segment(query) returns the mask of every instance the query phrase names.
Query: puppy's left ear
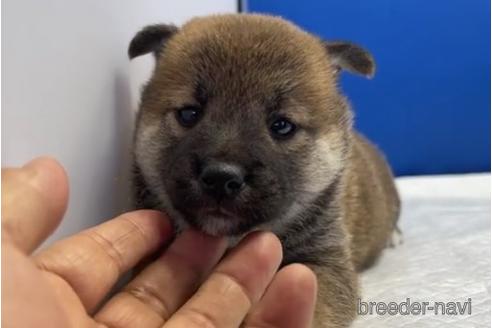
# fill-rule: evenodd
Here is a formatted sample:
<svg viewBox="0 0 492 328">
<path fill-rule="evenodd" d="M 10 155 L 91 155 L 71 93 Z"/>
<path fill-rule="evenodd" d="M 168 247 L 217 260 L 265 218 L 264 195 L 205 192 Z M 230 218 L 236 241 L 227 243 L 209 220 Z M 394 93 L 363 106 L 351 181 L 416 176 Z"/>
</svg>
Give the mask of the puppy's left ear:
<svg viewBox="0 0 492 328">
<path fill-rule="evenodd" d="M 368 78 L 373 78 L 375 71 L 375 63 L 371 54 L 363 48 L 357 45 L 347 42 L 332 42 L 324 41 L 323 44 L 332 62 L 338 70 L 346 70 L 353 73 L 362 75 Z"/>
<path fill-rule="evenodd" d="M 165 45 L 166 41 L 174 35 L 178 31 L 177 27 L 173 25 L 161 24 L 151 25 L 145 27 L 134 36 L 129 45 L 128 51 L 128 55 L 130 59 L 152 52 L 156 58 L 162 51 Z"/>
</svg>

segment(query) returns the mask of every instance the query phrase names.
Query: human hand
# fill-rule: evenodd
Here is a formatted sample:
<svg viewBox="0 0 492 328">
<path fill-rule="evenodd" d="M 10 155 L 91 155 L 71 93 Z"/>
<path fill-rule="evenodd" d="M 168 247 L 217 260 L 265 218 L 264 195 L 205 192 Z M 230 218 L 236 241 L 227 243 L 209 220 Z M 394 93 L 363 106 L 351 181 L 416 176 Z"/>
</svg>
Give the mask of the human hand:
<svg viewBox="0 0 492 328">
<path fill-rule="evenodd" d="M 312 320 L 316 290 L 315 275 L 303 265 L 293 264 L 277 270 L 281 260 L 281 245 L 274 235 L 265 232 L 251 234 L 220 261 L 227 247 L 224 239 L 204 235 L 195 231 L 185 231 L 167 248 L 157 260 L 149 264 L 126 286 L 106 302 L 101 304 L 119 277 L 132 268 L 142 259 L 164 247 L 172 236 L 169 220 L 160 212 L 148 210 L 127 213 L 107 222 L 67 238 L 36 254 L 31 254 L 53 231 L 59 223 L 65 211 L 68 198 L 68 183 L 63 168 L 55 161 L 44 157 L 30 162 L 21 169 L 2 169 L 2 327 L 239 327 L 309 327 Z"/>
</svg>

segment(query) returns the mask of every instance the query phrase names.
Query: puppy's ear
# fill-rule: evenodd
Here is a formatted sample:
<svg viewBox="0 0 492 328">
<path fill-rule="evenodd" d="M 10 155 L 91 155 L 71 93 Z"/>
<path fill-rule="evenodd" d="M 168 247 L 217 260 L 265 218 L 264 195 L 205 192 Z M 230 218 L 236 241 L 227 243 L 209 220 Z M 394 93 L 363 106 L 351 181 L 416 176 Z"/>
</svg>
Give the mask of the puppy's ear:
<svg viewBox="0 0 492 328">
<path fill-rule="evenodd" d="M 373 78 L 375 71 L 375 63 L 371 54 L 360 46 L 346 42 L 329 42 L 325 41 L 323 44 L 333 63 L 339 70 L 346 70 L 353 73 L 362 75 L 368 78 Z"/>
<path fill-rule="evenodd" d="M 128 50 L 128 55 L 130 59 L 152 52 L 156 58 L 161 52 L 167 40 L 179 30 L 175 25 L 158 24 L 156 25 L 150 25 L 145 27 L 134 36 L 130 43 Z"/>
</svg>

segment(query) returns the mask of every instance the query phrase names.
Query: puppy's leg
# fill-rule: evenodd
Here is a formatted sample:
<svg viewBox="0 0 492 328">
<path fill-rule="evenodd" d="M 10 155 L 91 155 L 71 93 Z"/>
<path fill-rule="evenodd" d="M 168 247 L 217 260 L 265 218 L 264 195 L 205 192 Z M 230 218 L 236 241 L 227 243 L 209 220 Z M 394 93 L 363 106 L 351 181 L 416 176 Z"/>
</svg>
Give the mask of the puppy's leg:
<svg viewBox="0 0 492 328">
<path fill-rule="evenodd" d="M 356 304 L 358 292 L 357 276 L 351 262 L 347 256 L 342 256 L 343 259 L 332 259 L 325 265 L 311 265 L 310 268 L 316 273 L 318 281 L 318 294 L 317 303 L 315 311 L 314 328 L 337 328 L 348 327 L 354 319 L 356 315 Z M 345 255 L 347 251 L 341 251 Z"/>
</svg>

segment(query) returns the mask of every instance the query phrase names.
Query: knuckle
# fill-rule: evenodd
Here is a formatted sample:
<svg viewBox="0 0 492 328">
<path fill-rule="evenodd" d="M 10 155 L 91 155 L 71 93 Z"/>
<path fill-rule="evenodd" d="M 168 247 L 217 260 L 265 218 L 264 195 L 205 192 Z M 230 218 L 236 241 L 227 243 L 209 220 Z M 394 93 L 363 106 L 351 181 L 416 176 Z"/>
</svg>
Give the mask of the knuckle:
<svg viewBox="0 0 492 328">
<path fill-rule="evenodd" d="M 130 226 L 130 233 L 135 233 L 147 244 L 149 244 L 149 237 L 142 226 L 137 222 L 129 216 L 124 216 L 124 221 L 128 223 Z"/>
<path fill-rule="evenodd" d="M 120 250 L 116 247 L 115 243 L 104 236 L 96 230 L 91 230 L 84 234 L 88 238 L 99 247 L 104 255 L 109 259 L 110 263 L 115 267 L 118 276 L 122 274 L 124 266 L 123 254 L 121 254 Z"/>
<path fill-rule="evenodd" d="M 245 284 L 231 274 L 224 272 L 217 271 L 213 274 L 217 277 L 222 281 L 222 293 L 226 295 L 229 294 L 239 294 L 248 304 L 249 307 L 254 303 L 250 292 Z"/>
<path fill-rule="evenodd" d="M 141 302 L 147 306 L 155 312 L 160 316 L 166 321 L 170 318 L 171 314 L 171 310 L 165 299 L 153 288 L 151 286 L 141 285 L 128 285 L 122 292 L 127 294 Z"/>
<path fill-rule="evenodd" d="M 242 327 L 245 328 L 277 328 L 279 327 L 268 323 L 260 322 L 256 322 L 254 323 L 247 323 Z"/>
<path fill-rule="evenodd" d="M 194 328 L 218 328 L 220 327 L 218 323 L 214 317 L 205 311 L 199 309 L 194 307 L 183 309 L 182 315 L 185 317 L 188 323 L 187 327 Z"/>
</svg>

